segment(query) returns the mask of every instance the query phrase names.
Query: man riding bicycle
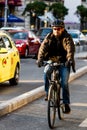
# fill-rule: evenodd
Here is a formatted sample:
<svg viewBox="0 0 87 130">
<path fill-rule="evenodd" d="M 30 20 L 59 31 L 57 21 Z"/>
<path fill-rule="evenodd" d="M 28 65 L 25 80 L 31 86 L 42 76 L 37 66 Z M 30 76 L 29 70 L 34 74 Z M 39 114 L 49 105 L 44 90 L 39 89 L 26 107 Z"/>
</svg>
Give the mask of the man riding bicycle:
<svg viewBox="0 0 87 130">
<path fill-rule="evenodd" d="M 65 29 L 65 26 L 63 21 L 58 19 L 54 21 L 52 25 L 52 29 L 53 31 L 46 36 L 41 45 L 38 53 L 38 57 L 37 64 L 38 62 L 38 67 L 41 67 L 43 65 L 43 61 L 46 60 L 51 60 L 53 62 L 63 63 L 64 64 L 59 67 L 59 72 L 60 76 L 62 89 L 63 101 L 65 108 L 64 113 L 68 114 L 68 112 L 69 114 L 71 110 L 70 107 L 70 101 L 69 88 L 68 83 L 70 72 L 71 65 L 73 70 L 75 73 L 75 63 L 74 56 L 75 48 L 74 43 L 70 35 L 70 33 L 69 35 Z M 51 75 L 52 71 L 52 68 L 48 65 L 50 64 L 47 64 L 44 69 L 44 77 L 45 87 L 46 95 L 45 100 L 47 100 L 48 96 L 49 83 L 49 79 Z"/>
</svg>

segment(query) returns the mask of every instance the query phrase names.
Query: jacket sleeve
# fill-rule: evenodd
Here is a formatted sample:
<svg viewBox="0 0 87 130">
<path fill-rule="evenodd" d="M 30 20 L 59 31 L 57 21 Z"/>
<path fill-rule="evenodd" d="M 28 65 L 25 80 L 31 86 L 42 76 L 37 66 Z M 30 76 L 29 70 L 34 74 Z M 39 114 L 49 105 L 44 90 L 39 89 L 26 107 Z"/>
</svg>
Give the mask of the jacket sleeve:
<svg viewBox="0 0 87 130">
<path fill-rule="evenodd" d="M 66 47 L 64 47 L 67 52 L 67 60 L 73 59 L 72 60 L 74 59 L 75 47 L 74 43 L 71 37 L 71 36 L 68 37 L 63 39 L 63 45 Z"/>
<path fill-rule="evenodd" d="M 73 41 L 70 35 L 68 38 L 64 38 L 63 43 L 67 52 L 67 60 L 69 60 L 67 61 L 72 60 L 72 68 L 73 72 L 76 72 L 75 67 L 75 61 L 74 57 L 75 51 L 75 46 Z"/>
<path fill-rule="evenodd" d="M 48 53 L 48 46 L 49 48 L 48 41 L 49 43 L 48 39 L 45 38 L 43 42 L 42 42 L 40 47 L 39 50 L 38 55 L 38 59 L 39 61 L 43 61 L 44 59 Z"/>
</svg>

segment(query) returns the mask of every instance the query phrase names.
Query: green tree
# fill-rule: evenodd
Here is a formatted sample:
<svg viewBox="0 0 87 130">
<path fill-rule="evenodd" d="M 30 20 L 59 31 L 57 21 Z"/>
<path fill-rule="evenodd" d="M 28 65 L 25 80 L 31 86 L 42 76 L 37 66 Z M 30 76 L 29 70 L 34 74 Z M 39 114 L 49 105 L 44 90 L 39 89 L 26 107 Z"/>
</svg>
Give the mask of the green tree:
<svg viewBox="0 0 87 130">
<path fill-rule="evenodd" d="M 48 11 L 52 11 L 54 16 L 57 18 L 62 19 L 64 19 L 64 16 L 68 14 L 68 9 L 65 7 L 64 6 L 62 3 L 58 2 L 53 3 L 52 5 L 48 5 L 44 2 L 36 0 L 35 2 L 27 4 L 25 8 L 25 10 L 24 10 L 22 15 L 25 15 L 27 11 L 28 12 L 30 13 L 30 19 L 31 23 L 35 25 L 36 17 L 39 16 L 44 15 L 44 11 L 47 10 Z M 38 21 L 39 23 L 39 20 Z"/>
<path fill-rule="evenodd" d="M 37 14 L 38 15 L 43 15 L 44 13 L 44 11 L 47 6 L 48 5 L 43 2 L 35 1 L 35 2 L 27 4 L 23 13 L 23 15 L 27 12 L 33 13 L 31 12 L 33 12 Z"/>
<path fill-rule="evenodd" d="M 87 8 L 82 5 L 80 5 L 78 6 L 77 7 L 76 13 L 78 17 L 79 16 L 80 17 L 81 29 L 85 28 L 84 24 L 85 26 L 87 22 Z"/>
<path fill-rule="evenodd" d="M 68 14 L 68 10 L 62 3 L 58 2 L 57 3 L 53 3 L 49 8 L 50 11 L 51 9 L 55 17 L 60 19 L 64 19 L 64 16 Z"/>
<path fill-rule="evenodd" d="M 40 16 L 44 14 L 44 11 L 47 6 L 48 5 L 43 2 L 42 2 L 36 0 L 35 2 L 27 4 L 25 8 L 25 10 L 24 10 L 22 15 L 25 15 L 27 11 L 28 12 L 30 13 L 30 23 L 34 25 L 34 27 L 37 19 L 38 21 L 38 26 L 39 24 L 39 20 L 37 16 Z M 36 26 L 37 26 L 37 25 L 36 24 Z"/>
</svg>

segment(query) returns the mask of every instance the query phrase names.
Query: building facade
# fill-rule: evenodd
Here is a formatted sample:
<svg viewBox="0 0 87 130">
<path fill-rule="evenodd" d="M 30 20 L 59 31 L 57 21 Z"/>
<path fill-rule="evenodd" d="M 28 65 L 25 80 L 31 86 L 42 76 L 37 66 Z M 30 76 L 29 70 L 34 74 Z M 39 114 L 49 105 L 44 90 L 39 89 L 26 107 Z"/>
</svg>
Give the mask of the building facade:
<svg viewBox="0 0 87 130">
<path fill-rule="evenodd" d="M 67 9 L 68 7 L 68 15 L 64 17 L 66 18 L 64 20 L 66 28 L 72 28 L 77 29 L 81 29 L 80 18 L 81 17 L 76 15 L 77 6 L 81 5 L 85 5 L 83 6 L 87 7 L 87 0 L 70 0 L 72 1 L 68 0 L 64 0 L 64 5 Z"/>
</svg>

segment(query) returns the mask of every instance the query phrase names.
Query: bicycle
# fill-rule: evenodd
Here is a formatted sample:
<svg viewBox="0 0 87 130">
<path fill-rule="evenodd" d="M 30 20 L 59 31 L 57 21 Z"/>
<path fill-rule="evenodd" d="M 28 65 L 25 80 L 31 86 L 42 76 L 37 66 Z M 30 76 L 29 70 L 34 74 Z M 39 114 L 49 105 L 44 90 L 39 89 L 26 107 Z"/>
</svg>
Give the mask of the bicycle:
<svg viewBox="0 0 87 130">
<path fill-rule="evenodd" d="M 62 97 L 61 94 L 61 86 L 59 73 L 58 69 L 60 65 L 63 65 L 63 62 L 62 64 L 54 63 L 50 63 L 52 64 L 48 64 L 53 67 L 53 71 L 51 75 L 51 79 L 50 80 L 49 79 L 50 83 L 48 94 L 48 111 L 47 109 L 48 115 L 48 124 L 50 128 L 54 128 L 55 121 L 56 117 L 56 112 L 58 112 L 58 116 L 60 120 L 63 119 L 63 109 L 64 111 L 63 104 L 63 99 L 60 97 Z"/>
</svg>

